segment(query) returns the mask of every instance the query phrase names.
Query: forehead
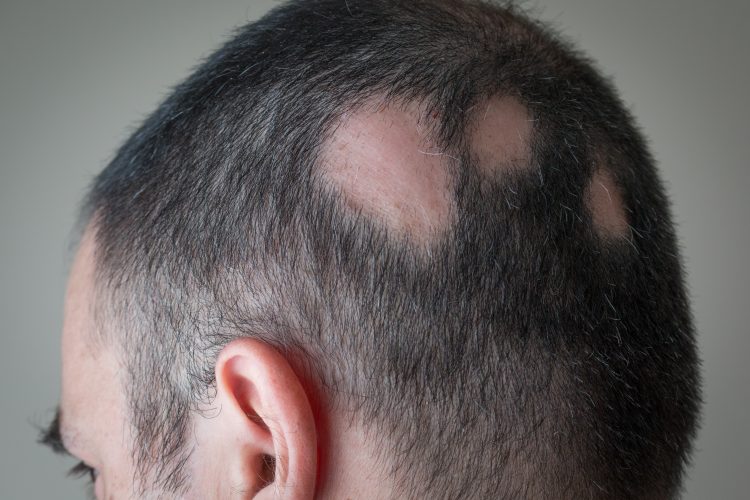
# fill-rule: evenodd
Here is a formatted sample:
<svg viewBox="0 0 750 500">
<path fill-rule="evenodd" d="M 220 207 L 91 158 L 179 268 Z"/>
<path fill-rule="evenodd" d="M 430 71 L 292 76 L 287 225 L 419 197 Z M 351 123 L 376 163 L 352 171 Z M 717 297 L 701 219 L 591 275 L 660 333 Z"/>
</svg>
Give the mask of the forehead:
<svg viewBox="0 0 750 500">
<path fill-rule="evenodd" d="M 85 231 L 69 275 L 65 301 L 62 340 L 62 431 L 67 445 L 72 448 L 81 447 L 91 448 L 95 441 L 118 431 L 121 435 L 123 402 L 122 387 L 118 377 L 119 365 L 112 349 L 104 342 L 98 341 L 93 311 L 94 301 L 94 257 L 95 243 L 91 231 Z"/>
</svg>

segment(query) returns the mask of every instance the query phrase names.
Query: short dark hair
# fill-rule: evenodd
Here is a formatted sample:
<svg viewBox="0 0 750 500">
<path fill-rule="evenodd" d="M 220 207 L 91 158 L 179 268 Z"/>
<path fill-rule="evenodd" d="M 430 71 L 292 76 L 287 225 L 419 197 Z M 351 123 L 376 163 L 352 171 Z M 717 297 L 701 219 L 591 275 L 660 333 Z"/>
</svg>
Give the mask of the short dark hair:
<svg viewBox="0 0 750 500">
<path fill-rule="evenodd" d="M 228 341 L 241 336 L 261 338 L 289 355 L 324 389 L 329 405 L 354 412 L 361 421 L 381 431 L 383 455 L 404 498 L 669 498 L 678 494 L 697 425 L 701 388 L 693 325 L 668 199 L 644 140 L 612 86 L 583 55 L 549 28 L 511 4 L 450 0 L 296 0 L 277 7 L 259 21 L 243 27 L 176 89 L 126 142 L 91 187 L 82 217 L 95 231 L 100 327 L 121 345 L 141 475 L 175 492 L 185 488 L 186 432 L 191 412 L 213 397 L 215 356 Z M 338 117 L 374 97 L 388 101 L 425 101 L 437 121 L 439 141 L 455 160 L 453 193 L 458 215 L 448 231 L 425 250 L 376 219 L 349 206 L 320 172 L 318 156 Z M 531 157 L 525 169 L 510 169 L 491 180 L 480 172 L 465 145 L 468 110 L 482 98 L 515 95 L 533 116 Z M 597 168 L 607 168 L 621 192 L 628 221 L 627 235 L 613 238 L 596 231 L 584 195 L 585 186 Z"/>
</svg>

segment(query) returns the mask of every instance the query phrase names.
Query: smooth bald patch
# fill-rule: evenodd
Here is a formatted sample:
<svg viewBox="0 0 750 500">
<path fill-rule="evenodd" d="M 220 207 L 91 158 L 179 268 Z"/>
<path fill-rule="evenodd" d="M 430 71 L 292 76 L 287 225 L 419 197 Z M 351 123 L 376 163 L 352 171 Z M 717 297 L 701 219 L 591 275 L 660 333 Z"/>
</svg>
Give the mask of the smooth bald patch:
<svg viewBox="0 0 750 500">
<path fill-rule="evenodd" d="M 612 175 L 607 169 L 600 168 L 593 174 L 586 191 L 586 202 L 591 214 L 593 222 L 598 232 L 603 235 L 624 236 L 629 226 L 620 189 L 616 184 Z"/>
<path fill-rule="evenodd" d="M 528 166 L 530 157 L 530 140 L 532 129 L 532 119 L 527 109 L 518 98 L 511 96 L 494 96 L 474 106 L 468 136 L 470 149 L 477 159 L 480 169 L 487 175 L 493 176 L 504 170 L 515 167 Z"/>
<path fill-rule="evenodd" d="M 337 125 L 330 141 L 323 146 L 321 161 L 324 176 L 331 180 L 342 192 L 349 205 L 373 216 L 399 232 L 406 232 L 422 242 L 449 225 L 453 204 L 450 192 L 450 176 L 448 170 L 447 156 L 431 142 L 422 113 L 416 104 L 400 106 L 383 103 L 364 107 L 344 115 Z"/>
</svg>

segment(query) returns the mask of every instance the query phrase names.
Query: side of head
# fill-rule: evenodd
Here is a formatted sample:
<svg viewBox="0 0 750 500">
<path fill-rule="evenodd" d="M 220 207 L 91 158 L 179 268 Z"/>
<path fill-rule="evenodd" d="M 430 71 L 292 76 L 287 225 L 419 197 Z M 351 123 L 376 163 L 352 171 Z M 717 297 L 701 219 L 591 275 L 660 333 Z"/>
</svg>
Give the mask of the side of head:
<svg viewBox="0 0 750 500">
<path fill-rule="evenodd" d="M 393 498 L 671 498 L 678 492 L 698 414 L 699 380 L 693 330 L 667 197 L 643 140 L 614 91 L 585 58 L 515 8 L 470 1 L 315 1 L 287 3 L 238 33 L 177 89 L 126 143 L 92 186 L 84 217 L 92 249 L 96 343 L 115 346 L 133 440 L 133 475 L 140 490 L 190 494 L 200 470 L 231 474 L 241 489 L 300 498 L 319 493 L 334 465 L 326 449 L 342 423 L 364 435 L 362 448 L 344 451 L 371 455 Z M 240 472 L 204 460 L 227 451 L 220 435 L 208 441 L 212 418 L 250 442 Z M 284 421 L 300 424 L 285 434 Z"/>
</svg>

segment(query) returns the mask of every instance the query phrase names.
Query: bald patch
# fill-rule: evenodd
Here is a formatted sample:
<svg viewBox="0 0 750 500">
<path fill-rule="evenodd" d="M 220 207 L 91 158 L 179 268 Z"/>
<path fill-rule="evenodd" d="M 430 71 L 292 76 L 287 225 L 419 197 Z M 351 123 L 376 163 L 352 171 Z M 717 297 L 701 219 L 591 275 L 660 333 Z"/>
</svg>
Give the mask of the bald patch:
<svg viewBox="0 0 750 500">
<path fill-rule="evenodd" d="M 400 233 L 406 233 L 421 241 L 426 241 L 431 235 L 444 229 L 449 225 L 453 206 L 450 190 L 451 180 L 448 170 L 447 155 L 432 143 L 424 115 L 416 103 L 400 105 L 377 103 L 367 105 L 342 116 L 330 140 L 322 148 L 321 163 L 324 176 L 340 189 L 348 205 L 372 216 Z"/>
<path fill-rule="evenodd" d="M 596 229 L 599 234 L 605 236 L 624 236 L 629 226 L 621 193 L 611 173 L 606 168 L 600 168 L 593 174 L 586 191 L 586 202 Z"/>
<path fill-rule="evenodd" d="M 485 175 L 495 176 L 505 170 L 521 166 L 528 167 L 530 156 L 530 140 L 532 129 L 532 119 L 526 107 L 518 98 L 511 96 L 494 96 L 485 100 L 474 107 L 469 126 L 468 137 L 471 150 L 478 162 L 479 167 Z"/>
</svg>

